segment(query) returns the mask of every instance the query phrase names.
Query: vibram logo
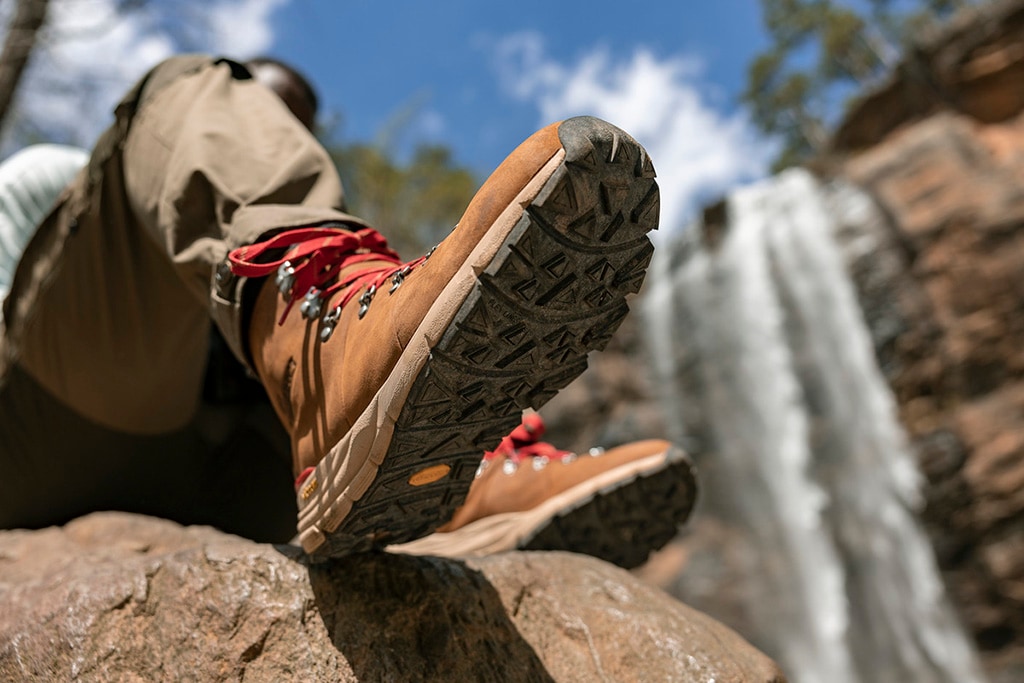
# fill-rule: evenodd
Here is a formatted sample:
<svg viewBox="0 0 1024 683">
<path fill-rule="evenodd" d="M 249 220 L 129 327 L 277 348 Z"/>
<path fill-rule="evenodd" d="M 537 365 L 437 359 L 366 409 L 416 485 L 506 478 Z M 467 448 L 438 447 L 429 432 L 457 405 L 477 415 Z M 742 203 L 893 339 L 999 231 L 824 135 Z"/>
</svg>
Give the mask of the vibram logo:
<svg viewBox="0 0 1024 683">
<path fill-rule="evenodd" d="M 419 471 L 415 473 L 409 478 L 408 483 L 412 486 L 421 486 L 436 482 L 446 476 L 449 472 L 451 468 L 448 464 L 438 464 Z"/>
</svg>

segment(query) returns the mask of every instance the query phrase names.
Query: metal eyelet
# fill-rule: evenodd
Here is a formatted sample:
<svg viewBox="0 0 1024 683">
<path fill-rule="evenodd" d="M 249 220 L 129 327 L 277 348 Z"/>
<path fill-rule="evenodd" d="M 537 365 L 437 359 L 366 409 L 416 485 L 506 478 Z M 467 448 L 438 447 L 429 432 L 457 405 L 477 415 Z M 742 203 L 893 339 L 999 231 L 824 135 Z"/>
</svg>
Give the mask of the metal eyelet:
<svg viewBox="0 0 1024 683">
<path fill-rule="evenodd" d="M 515 473 L 518 469 L 517 463 L 511 460 L 506 459 L 502 466 L 503 473 L 507 475 L 511 475 Z"/>
<path fill-rule="evenodd" d="M 295 282 L 295 270 L 290 261 L 284 261 L 278 269 L 275 280 L 277 287 L 283 296 L 288 297 Z"/>
<path fill-rule="evenodd" d="M 605 449 L 601 447 L 594 447 L 589 449 L 588 455 L 592 457 L 599 457 L 605 453 Z"/>
<path fill-rule="evenodd" d="M 549 458 L 545 456 L 535 456 L 533 459 L 532 466 L 535 471 L 539 471 L 545 468 L 549 462 Z"/>
<path fill-rule="evenodd" d="M 305 296 L 304 300 L 300 306 L 300 313 L 305 319 L 313 320 L 319 317 L 322 309 L 321 290 L 314 286 L 309 289 Z"/>
</svg>

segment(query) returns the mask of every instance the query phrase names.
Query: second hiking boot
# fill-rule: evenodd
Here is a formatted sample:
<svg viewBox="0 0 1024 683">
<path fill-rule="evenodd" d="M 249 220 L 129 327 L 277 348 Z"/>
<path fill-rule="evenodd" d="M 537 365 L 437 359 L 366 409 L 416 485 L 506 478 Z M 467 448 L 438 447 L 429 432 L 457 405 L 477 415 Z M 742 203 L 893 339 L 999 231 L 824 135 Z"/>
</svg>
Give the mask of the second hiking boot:
<svg viewBox="0 0 1024 683">
<path fill-rule="evenodd" d="M 446 522 L 464 501 L 484 451 L 493 448 L 520 420 L 522 408 L 540 406 L 585 369 L 587 352 L 604 346 L 627 312 L 625 297 L 639 290 L 653 249 L 645 234 L 658 225 L 659 196 L 650 159 L 639 144 L 612 124 L 583 116 L 549 126 L 530 137 L 509 156 L 480 188 L 453 232 L 427 256 L 402 264 L 376 231 L 324 226 L 279 232 L 262 242 L 233 251 L 230 257 L 236 275 L 266 277 L 252 312 L 248 338 L 255 368 L 291 438 L 298 494 L 300 542 L 315 560 L 412 540 Z"/>
<path fill-rule="evenodd" d="M 494 451 L 486 453 L 465 504 L 434 534 L 408 544 L 391 547 L 394 552 L 452 557 L 490 554 L 515 549 L 568 551 L 594 556 L 630 569 L 637 566 L 674 538 L 693 510 L 697 489 L 693 468 L 688 456 L 664 440 L 643 440 L 608 449 L 594 448 L 579 454 L 560 449 L 541 440 L 545 427 L 539 415 L 530 413 Z"/>
</svg>

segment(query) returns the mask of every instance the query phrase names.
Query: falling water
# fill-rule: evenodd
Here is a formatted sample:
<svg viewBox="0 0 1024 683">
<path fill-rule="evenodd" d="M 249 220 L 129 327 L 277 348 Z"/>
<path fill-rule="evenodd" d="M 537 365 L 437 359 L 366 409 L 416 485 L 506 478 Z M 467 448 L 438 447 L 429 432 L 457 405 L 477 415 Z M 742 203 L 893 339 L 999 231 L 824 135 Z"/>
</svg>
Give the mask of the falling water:
<svg viewBox="0 0 1024 683">
<path fill-rule="evenodd" d="M 750 574 L 758 597 L 750 607 L 759 641 L 774 653 L 795 683 L 977 682 L 983 680 L 973 652 L 946 601 L 930 545 L 914 514 L 921 504 L 917 468 L 897 419 L 894 399 L 876 364 L 871 340 L 833 235 L 851 221 L 879 220 L 868 198 L 847 186 L 823 187 L 805 171 L 794 171 L 734 193 L 725 204 L 726 225 L 705 231 L 704 242 L 694 229 L 656 261 L 644 305 L 653 353 L 667 393 L 666 404 L 690 430 L 697 425 L 720 481 L 729 483 L 728 508 L 749 535 L 757 560 Z"/>
</svg>

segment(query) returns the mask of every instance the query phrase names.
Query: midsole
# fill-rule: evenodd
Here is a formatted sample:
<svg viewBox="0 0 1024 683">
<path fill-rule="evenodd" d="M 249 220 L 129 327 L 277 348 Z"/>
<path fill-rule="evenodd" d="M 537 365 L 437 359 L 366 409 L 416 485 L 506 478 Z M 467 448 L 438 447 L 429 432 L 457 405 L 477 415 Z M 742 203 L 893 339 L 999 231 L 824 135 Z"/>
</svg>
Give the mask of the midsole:
<svg viewBox="0 0 1024 683">
<path fill-rule="evenodd" d="M 619 466 L 586 480 L 526 511 L 490 515 L 451 532 L 439 533 L 405 544 L 390 546 L 388 551 L 421 555 L 461 556 L 492 553 L 515 549 L 535 535 L 543 525 L 563 511 L 578 507 L 606 488 L 616 488 L 638 477 L 647 476 L 664 468 L 668 462 L 668 450 Z M 558 463 L 551 463 L 547 467 L 558 467 Z"/>
<path fill-rule="evenodd" d="M 560 148 L 522 189 L 491 226 L 442 291 L 417 328 L 389 376 L 347 433 L 325 456 L 300 491 L 298 528 L 301 543 L 307 552 L 314 552 L 325 540 L 325 534 L 335 530 L 373 482 L 389 448 L 395 425 L 414 382 L 423 368 L 430 354 L 473 289 L 479 273 L 488 265 L 519 221 L 526 205 L 536 197 L 564 160 L 565 150 Z M 302 500 L 302 493 L 309 491 L 308 500 Z"/>
</svg>

